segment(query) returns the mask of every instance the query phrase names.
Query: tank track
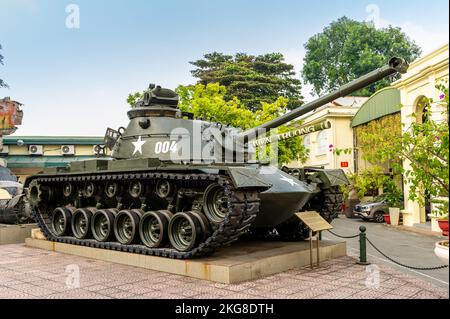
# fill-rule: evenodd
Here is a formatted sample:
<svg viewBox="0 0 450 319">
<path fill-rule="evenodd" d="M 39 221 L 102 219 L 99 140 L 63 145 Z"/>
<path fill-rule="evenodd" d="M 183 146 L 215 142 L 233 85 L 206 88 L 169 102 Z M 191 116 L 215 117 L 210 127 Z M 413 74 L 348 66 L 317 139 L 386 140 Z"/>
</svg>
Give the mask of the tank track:
<svg viewBox="0 0 450 319">
<path fill-rule="evenodd" d="M 303 208 L 304 211 L 313 210 L 318 212 L 327 222 L 331 223 L 338 215 L 341 210 L 343 203 L 343 194 L 338 185 L 330 188 L 323 191 L 320 196 L 314 199 Z M 282 239 L 288 241 L 296 241 L 303 240 L 309 237 L 309 228 L 296 217 L 294 216 L 283 224 L 277 227 L 277 230 Z"/>
<path fill-rule="evenodd" d="M 168 180 L 185 185 L 199 181 L 215 182 L 224 187 L 224 191 L 227 198 L 228 210 L 224 220 L 219 224 L 215 226 L 210 236 L 196 247 L 189 251 L 182 252 L 172 248 L 150 248 L 141 244 L 124 245 L 118 242 L 99 242 L 93 239 L 79 239 L 69 236 L 56 236 L 50 229 L 50 221 L 48 211 L 42 213 L 40 208 L 34 210 L 34 216 L 40 228 L 48 240 L 63 243 L 134 253 L 180 259 L 190 259 L 209 255 L 220 248 L 227 246 L 234 242 L 249 229 L 259 210 L 259 201 L 258 190 L 236 190 L 227 176 L 210 174 L 185 174 L 142 172 L 143 173 L 117 174 L 96 174 L 72 176 L 59 176 L 37 177 L 31 180 L 44 185 L 48 183 L 99 181 L 105 182 L 112 181 L 143 180 L 147 181 Z"/>
</svg>

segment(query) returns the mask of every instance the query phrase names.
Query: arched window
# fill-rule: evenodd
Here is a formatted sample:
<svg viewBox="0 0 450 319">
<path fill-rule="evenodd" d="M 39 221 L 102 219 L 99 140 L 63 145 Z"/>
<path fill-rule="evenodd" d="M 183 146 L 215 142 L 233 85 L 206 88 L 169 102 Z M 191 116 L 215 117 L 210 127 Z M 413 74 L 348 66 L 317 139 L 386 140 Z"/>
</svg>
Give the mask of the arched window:
<svg viewBox="0 0 450 319">
<path fill-rule="evenodd" d="M 323 155 L 327 153 L 328 144 L 327 137 L 327 133 L 326 131 L 322 131 L 318 133 L 317 138 L 317 155 Z"/>
<path fill-rule="evenodd" d="M 310 142 L 311 138 L 310 140 L 310 136 L 309 134 L 305 136 L 303 140 L 303 144 L 305 148 L 309 150 L 310 148 L 311 140 Z"/>
<path fill-rule="evenodd" d="M 429 101 L 426 97 L 422 96 L 417 99 L 415 112 L 416 116 L 416 119 L 417 123 L 421 123 L 421 124 L 426 122 L 429 120 L 428 115 L 429 117 L 430 106 Z"/>
</svg>

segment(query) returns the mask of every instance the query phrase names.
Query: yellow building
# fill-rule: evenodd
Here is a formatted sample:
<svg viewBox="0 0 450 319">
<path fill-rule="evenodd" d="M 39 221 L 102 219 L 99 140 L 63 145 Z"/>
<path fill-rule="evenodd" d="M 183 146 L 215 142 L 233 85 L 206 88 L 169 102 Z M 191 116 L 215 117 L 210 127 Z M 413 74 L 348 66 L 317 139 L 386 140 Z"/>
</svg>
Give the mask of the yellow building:
<svg viewBox="0 0 450 319">
<path fill-rule="evenodd" d="M 76 161 L 96 158 L 94 147 L 103 144 L 103 138 L 99 137 L 60 137 L 38 136 L 29 136 L 25 137 L 17 136 L 9 136 L 3 138 L 3 146 L 0 152 L 0 160 L 5 161 L 8 168 L 23 182 L 27 176 L 38 173 L 46 167 L 63 167 L 73 161 Z"/>
<path fill-rule="evenodd" d="M 428 106 L 423 104 L 424 96 L 438 102 L 440 92 L 436 89 L 436 85 L 441 81 L 449 78 L 449 45 L 447 44 L 412 63 L 407 73 L 402 76 L 401 80 L 393 83 L 393 87 L 400 89 L 402 107 L 401 110 L 401 119 L 403 130 L 408 129 L 413 122 L 419 122 L 423 121 L 423 109 Z M 432 210 L 432 207 L 420 207 L 418 203 L 408 200 L 409 192 L 409 187 L 406 183 L 404 186 L 405 198 L 405 208 L 403 212 L 404 224 L 408 226 L 413 226 L 417 224 L 425 223 L 427 219 L 426 211 Z M 429 106 L 432 113 L 432 120 L 443 120 L 441 114 L 441 110 L 438 105 L 434 104 Z M 405 160 L 403 168 L 410 169 L 410 163 Z M 432 222 L 432 230 L 438 231 L 437 223 Z M 431 205 L 428 200 L 428 205 Z"/>
<path fill-rule="evenodd" d="M 302 126 L 308 126 L 317 124 L 326 121 L 331 122 L 331 128 L 318 132 L 314 132 L 304 136 L 304 145 L 309 151 L 309 157 L 305 163 L 291 163 L 289 167 L 298 166 L 323 166 L 324 168 L 331 169 L 341 168 L 347 173 L 354 173 L 354 162 L 352 152 L 338 155 L 332 151 L 336 149 L 342 150 L 347 149 L 351 151 L 353 147 L 353 131 L 351 125 L 352 119 L 363 103 L 367 101 L 367 98 L 361 97 L 344 97 L 336 100 L 320 108 L 301 117 Z"/>
</svg>

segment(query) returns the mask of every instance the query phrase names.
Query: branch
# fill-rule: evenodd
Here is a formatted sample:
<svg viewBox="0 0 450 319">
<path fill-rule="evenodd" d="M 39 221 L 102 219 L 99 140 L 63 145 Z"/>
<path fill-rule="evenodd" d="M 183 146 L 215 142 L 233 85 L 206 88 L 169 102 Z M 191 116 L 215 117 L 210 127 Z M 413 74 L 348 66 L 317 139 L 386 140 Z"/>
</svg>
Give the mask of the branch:
<svg viewBox="0 0 450 319">
<path fill-rule="evenodd" d="M 415 164 L 420 167 L 435 180 L 438 185 L 439 185 L 447 191 L 447 194 L 449 191 L 449 185 L 447 184 L 440 178 L 431 172 L 427 166 L 424 166 L 418 162 L 410 156 L 408 154 L 404 154 L 405 157 L 409 160 Z"/>
</svg>

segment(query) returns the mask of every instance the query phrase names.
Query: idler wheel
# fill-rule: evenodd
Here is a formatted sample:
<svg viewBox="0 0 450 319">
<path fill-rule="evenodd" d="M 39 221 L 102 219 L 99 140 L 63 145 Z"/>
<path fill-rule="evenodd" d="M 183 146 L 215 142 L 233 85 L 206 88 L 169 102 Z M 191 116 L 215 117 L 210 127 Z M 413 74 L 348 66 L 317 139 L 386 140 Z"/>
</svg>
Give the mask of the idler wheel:
<svg viewBox="0 0 450 319">
<path fill-rule="evenodd" d="M 168 226 L 173 215 L 170 211 L 164 210 L 158 211 L 151 211 L 144 214 L 140 222 L 139 228 L 139 232 L 142 243 L 148 247 L 153 248 L 164 246 L 168 241 Z"/>
<path fill-rule="evenodd" d="M 38 182 L 34 180 L 30 183 L 30 188 L 29 192 L 30 202 L 33 207 L 37 207 L 39 204 L 41 200 L 41 193 L 40 184 L 36 183 Z"/>
<path fill-rule="evenodd" d="M 114 232 L 113 230 L 114 226 L 114 221 L 117 214 L 117 209 L 106 209 L 104 210 L 100 210 L 96 211 L 92 217 L 91 226 L 92 235 L 97 241 L 104 242 L 108 241 L 113 238 Z"/>
<path fill-rule="evenodd" d="M 225 194 L 223 187 L 218 184 L 211 184 L 206 188 L 203 199 L 203 209 L 206 216 L 211 222 L 218 224 L 224 220 L 228 210 L 228 199 Z"/>
<path fill-rule="evenodd" d="M 168 233 L 170 242 L 176 250 L 184 252 L 192 250 L 202 239 L 203 237 L 201 224 L 198 219 L 192 213 L 188 212 L 179 212 L 174 215 L 169 224 Z"/>
<path fill-rule="evenodd" d="M 68 208 L 64 207 L 59 207 L 54 210 L 52 215 L 51 222 L 52 229 L 55 235 L 57 236 L 61 236 L 68 235 L 70 231 L 71 220 L 73 212 L 73 209 Z"/>
<path fill-rule="evenodd" d="M 136 235 L 138 234 L 140 221 L 143 213 L 140 209 L 133 209 L 131 210 L 123 210 L 119 212 L 115 219 L 114 226 L 114 231 L 116 239 L 122 244 L 126 244 L 126 245 L 134 243 L 139 237 Z"/>
<path fill-rule="evenodd" d="M 77 239 L 83 239 L 90 238 L 91 234 L 91 221 L 92 217 L 96 210 L 95 208 L 81 208 L 76 210 L 73 214 L 71 221 L 72 232 Z"/>
</svg>

